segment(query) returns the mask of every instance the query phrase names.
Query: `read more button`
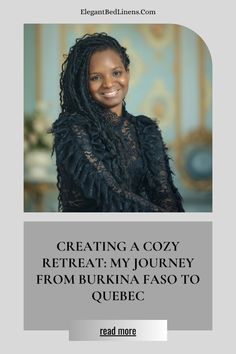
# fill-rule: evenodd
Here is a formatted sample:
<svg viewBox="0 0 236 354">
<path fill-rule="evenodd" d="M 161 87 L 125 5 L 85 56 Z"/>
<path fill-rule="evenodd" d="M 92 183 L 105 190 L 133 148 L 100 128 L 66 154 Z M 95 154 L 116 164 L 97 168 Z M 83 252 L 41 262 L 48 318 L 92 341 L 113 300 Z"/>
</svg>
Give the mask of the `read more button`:
<svg viewBox="0 0 236 354">
<path fill-rule="evenodd" d="M 99 320 L 95 320 L 75 320 L 71 322 L 69 332 L 69 336 L 70 340 L 74 341 L 78 340 L 79 341 L 167 341 L 167 320 Z"/>
<path fill-rule="evenodd" d="M 115 326 L 112 328 L 101 328 L 100 331 L 100 337 L 108 336 L 109 337 L 114 337 L 116 336 L 121 337 L 125 336 L 130 337 L 136 337 L 136 329 L 134 328 L 118 328 Z"/>
</svg>

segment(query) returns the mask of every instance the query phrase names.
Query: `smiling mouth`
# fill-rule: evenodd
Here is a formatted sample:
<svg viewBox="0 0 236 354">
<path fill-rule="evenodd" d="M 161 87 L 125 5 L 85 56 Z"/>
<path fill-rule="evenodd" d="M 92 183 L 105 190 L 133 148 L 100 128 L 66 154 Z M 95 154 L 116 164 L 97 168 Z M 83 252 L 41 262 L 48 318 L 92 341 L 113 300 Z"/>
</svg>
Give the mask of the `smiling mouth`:
<svg viewBox="0 0 236 354">
<path fill-rule="evenodd" d="M 116 89 L 118 90 L 115 90 L 107 92 L 103 92 L 102 95 L 103 96 L 108 98 L 112 97 L 111 98 L 115 96 L 116 96 L 116 95 L 120 89 Z"/>
</svg>

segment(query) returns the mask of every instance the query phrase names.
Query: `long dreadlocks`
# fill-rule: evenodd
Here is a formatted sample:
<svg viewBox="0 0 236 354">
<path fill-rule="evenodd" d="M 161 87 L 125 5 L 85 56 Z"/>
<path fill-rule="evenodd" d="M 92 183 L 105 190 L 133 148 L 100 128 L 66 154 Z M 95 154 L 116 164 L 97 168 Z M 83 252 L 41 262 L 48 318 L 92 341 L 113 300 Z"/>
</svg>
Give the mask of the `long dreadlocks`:
<svg viewBox="0 0 236 354">
<path fill-rule="evenodd" d="M 118 183 L 122 184 L 126 177 L 126 172 L 122 165 L 117 146 L 122 143 L 119 136 L 113 128 L 112 119 L 117 115 L 101 105 L 92 98 L 89 89 L 89 68 L 91 56 L 96 52 L 110 49 L 115 51 L 120 57 L 126 71 L 128 70 L 130 62 L 129 58 L 126 52 L 126 48 L 122 47 L 116 39 L 103 32 L 102 33 L 86 34 L 82 38 L 77 38 L 75 44 L 70 48 L 68 56 L 62 65 L 62 70 L 60 78 L 60 100 L 61 112 L 58 119 L 67 119 L 70 115 L 75 115 L 80 123 L 84 124 L 92 129 L 97 129 L 101 136 L 101 138 L 117 168 L 116 178 Z M 60 171 L 58 168 L 59 210 L 61 207 L 61 180 Z M 52 133 L 54 132 L 55 122 L 52 128 Z M 56 142 L 54 142 L 53 152 L 55 148 Z M 125 108 L 125 102 L 123 104 Z"/>
</svg>

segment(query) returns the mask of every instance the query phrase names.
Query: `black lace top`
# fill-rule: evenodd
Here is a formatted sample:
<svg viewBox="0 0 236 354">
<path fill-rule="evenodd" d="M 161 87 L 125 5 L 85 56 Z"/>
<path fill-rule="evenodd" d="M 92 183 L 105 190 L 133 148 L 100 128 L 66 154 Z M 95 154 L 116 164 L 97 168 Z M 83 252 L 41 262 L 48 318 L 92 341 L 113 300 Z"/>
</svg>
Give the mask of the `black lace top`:
<svg viewBox="0 0 236 354">
<path fill-rule="evenodd" d="M 181 201 L 181 197 L 173 183 L 165 147 L 158 127 L 154 121 L 144 116 L 135 117 L 126 112 L 122 117 L 112 117 L 112 128 L 117 138 L 116 156 L 105 143 L 98 129 L 81 124 L 78 116 L 72 115 L 66 118 L 60 118 L 53 124 L 54 144 L 58 174 L 58 181 L 60 209 L 65 212 L 184 212 Z"/>
</svg>

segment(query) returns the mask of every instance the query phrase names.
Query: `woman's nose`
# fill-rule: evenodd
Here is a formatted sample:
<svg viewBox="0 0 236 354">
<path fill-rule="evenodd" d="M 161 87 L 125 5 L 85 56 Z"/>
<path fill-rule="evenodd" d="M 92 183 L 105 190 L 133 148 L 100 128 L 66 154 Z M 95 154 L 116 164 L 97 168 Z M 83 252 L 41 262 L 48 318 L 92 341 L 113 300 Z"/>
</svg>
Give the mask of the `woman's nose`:
<svg viewBox="0 0 236 354">
<path fill-rule="evenodd" d="M 112 87 L 113 83 L 113 77 L 109 76 L 108 76 L 104 78 L 103 82 L 103 86 L 107 88 L 108 88 Z"/>
</svg>

